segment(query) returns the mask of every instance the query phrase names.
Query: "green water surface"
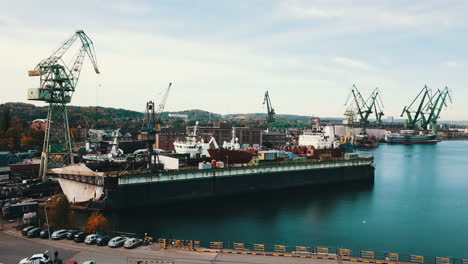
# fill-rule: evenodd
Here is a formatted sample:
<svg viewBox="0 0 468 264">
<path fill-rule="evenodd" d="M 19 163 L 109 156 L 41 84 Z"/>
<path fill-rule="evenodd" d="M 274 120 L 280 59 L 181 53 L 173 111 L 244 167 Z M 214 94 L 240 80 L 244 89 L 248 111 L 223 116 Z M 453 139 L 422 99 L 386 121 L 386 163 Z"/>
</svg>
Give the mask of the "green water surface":
<svg viewBox="0 0 468 264">
<path fill-rule="evenodd" d="M 374 186 L 352 185 L 343 185 L 265 193 L 226 198 L 216 198 L 200 201 L 193 201 L 167 206 L 141 209 L 115 213 L 111 216 L 116 229 L 141 233 L 147 232 L 159 236 L 207 241 L 221 241 L 309 246 L 324 246 L 443 257 L 468 257 L 468 141 L 446 141 L 433 145 L 414 145 L 410 146 L 381 144 L 376 150 L 362 154 L 375 155 L 375 182 Z"/>
</svg>

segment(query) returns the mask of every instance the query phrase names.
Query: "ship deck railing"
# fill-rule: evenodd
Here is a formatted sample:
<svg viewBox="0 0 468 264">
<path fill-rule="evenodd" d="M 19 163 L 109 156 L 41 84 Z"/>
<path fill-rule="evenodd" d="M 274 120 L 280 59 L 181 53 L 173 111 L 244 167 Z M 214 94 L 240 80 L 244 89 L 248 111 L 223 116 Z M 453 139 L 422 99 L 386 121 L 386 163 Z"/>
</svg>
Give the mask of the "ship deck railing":
<svg viewBox="0 0 468 264">
<path fill-rule="evenodd" d="M 326 164 L 339 162 L 340 163 L 350 162 L 357 161 L 355 162 L 364 161 L 373 161 L 373 157 L 358 157 L 353 159 L 335 158 L 330 158 L 326 160 L 312 159 L 302 159 L 286 161 L 270 161 L 266 164 L 255 165 L 251 163 L 233 164 L 226 165 L 225 163 L 223 167 L 216 167 L 208 169 L 199 169 L 198 167 L 194 166 L 185 167 L 177 169 L 160 171 L 160 173 L 174 173 L 178 172 L 201 171 L 206 171 L 221 170 L 241 168 L 263 168 L 277 166 L 287 165 L 310 164 L 316 164 L 321 163 Z M 114 171 L 105 173 L 105 176 L 115 177 L 128 175 L 135 174 L 151 174 L 152 172 L 146 169 L 142 169 L 138 170 Z"/>
</svg>

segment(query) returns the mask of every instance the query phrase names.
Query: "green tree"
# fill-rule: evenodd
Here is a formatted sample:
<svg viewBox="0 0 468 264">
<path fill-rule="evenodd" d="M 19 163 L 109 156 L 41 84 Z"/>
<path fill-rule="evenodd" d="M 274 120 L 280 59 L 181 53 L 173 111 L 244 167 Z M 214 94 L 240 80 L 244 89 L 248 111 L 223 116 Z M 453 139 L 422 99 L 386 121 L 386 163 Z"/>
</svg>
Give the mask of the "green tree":
<svg viewBox="0 0 468 264">
<path fill-rule="evenodd" d="M 70 228 L 72 225 L 72 213 L 69 202 L 66 196 L 62 194 L 62 195 L 58 196 L 56 201 L 54 202 L 56 203 L 51 206 L 51 209 L 49 215 L 49 220 L 52 226 L 54 226 L 58 228 Z"/>
<path fill-rule="evenodd" d="M 11 124 L 10 108 L 9 107 L 5 107 L 3 110 L 2 114 L 2 118 L 0 124 L 0 130 L 3 132 L 5 132 L 10 128 Z"/>
</svg>

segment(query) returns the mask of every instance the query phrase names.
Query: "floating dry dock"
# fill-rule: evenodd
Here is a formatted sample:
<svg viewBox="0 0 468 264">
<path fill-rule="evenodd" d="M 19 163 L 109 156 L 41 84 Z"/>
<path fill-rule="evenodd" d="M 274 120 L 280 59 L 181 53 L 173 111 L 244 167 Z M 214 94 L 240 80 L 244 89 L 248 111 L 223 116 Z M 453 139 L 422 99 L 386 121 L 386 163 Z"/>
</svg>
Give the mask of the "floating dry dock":
<svg viewBox="0 0 468 264">
<path fill-rule="evenodd" d="M 281 162 L 265 165 L 258 165 L 240 166 L 210 169 L 189 169 L 151 173 L 145 170 L 117 172 L 94 172 L 82 164 L 49 170 L 49 174 L 57 177 L 64 193 L 72 203 L 91 202 L 95 206 L 107 209 L 115 209 L 139 206 L 147 206 L 191 199 L 275 190 L 325 184 L 340 184 L 348 182 L 359 182 L 374 183 L 374 169 L 372 157 L 361 157 L 353 159 L 337 159 L 325 161 L 309 160 L 303 160 L 299 162 Z"/>
</svg>

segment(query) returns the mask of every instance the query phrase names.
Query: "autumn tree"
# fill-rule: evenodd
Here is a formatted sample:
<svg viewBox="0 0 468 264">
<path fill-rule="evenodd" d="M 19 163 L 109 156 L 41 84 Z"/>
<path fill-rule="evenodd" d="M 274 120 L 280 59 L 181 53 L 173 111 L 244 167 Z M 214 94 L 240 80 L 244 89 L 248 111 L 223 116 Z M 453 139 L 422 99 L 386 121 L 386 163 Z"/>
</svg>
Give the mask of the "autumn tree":
<svg viewBox="0 0 468 264">
<path fill-rule="evenodd" d="M 94 212 L 88 219 L 86 226 L 85 225 L 84 230 L 91 233 L 95 233 L 99 232 L 108 231 L 109 227 L 109 223 L 106 217 L 102 215 L 102 214 L 98 212 Z"/>
</svg>

